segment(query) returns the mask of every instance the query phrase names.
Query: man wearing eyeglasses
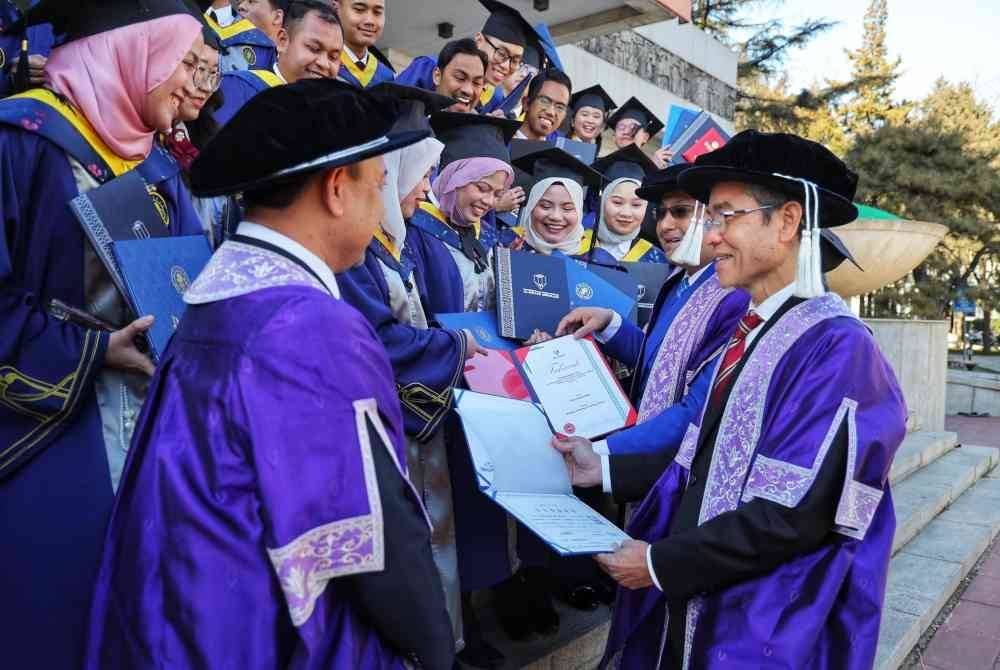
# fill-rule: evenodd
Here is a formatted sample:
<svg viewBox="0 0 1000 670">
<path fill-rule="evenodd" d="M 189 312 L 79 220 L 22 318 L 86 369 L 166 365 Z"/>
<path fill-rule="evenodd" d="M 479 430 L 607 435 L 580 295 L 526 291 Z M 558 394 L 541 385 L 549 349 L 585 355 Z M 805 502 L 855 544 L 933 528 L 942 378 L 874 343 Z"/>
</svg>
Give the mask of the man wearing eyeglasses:
<svg viewBox="0 0 1000 670">
<path fill-rule="evenodd" d="M 498 110 L 505 97 L 501 84 L 519 68 L 523 61 L 526 46 L 530 44 L 541 52 L 541 47 L 533 27 L 517 10 L 497 0 L 479 0 L 490 13 L 481 31 L 473 35 L 477 48 L 487 56 L 486 82 L 478 102 L 478 111 L 488 114 Z M 434 56 L 422 56 L 415 59 L 395 80 L 399 83 L 435 91 L 433 72 L 438 65 Z"/>
<path fill-rule="evenodd" d="M 715 255 L 720 286 L 746 288 L 753 302 L 730 337 L 715 372 L 699 424 L 690 426 L 666 471 L 657 455 L 612 456 L 605 464 L 585 448 L 561 442 L 554 446 L 566 455 L 575 485 L 597 485 L 604 479 L 618 501 L 642 501 L 626 530 L 632 538 L 614 553 L 596 557 L 621 588 L 604 659 L 623 669 L 708 667 L 871 668 L 874 664 L 895 521 L 888 477 L 893 457 L 905 434 L 906 407 L 894 374 L 867 328 L 835 294 L 826 292 L 823 275 L 851 256 L 828 228 L 846 224 L 859 216 L 853 201 L 858 177 L 824 146 L 792 135 L 745 131 L 680 174 L 679 187 L 709 205 L 705 236 Z"/>
<path fill-rule="evenodd" d="M 563 72 L 551 68 L 543 71 L 531 81 L 528 87 L 524 121 L 514 138 L 541 141 L 554 141 L 557 132 L 565 120 L 572 91 L 571 79 Z"/>
<path fill-rule="evenodd" d="M 292 0 L 285 11 L 282 27 L 278 34 L 278 59 L 271 70 L 252 70 L 227 73 L 222 77 L 220 87 L 224 101 L 223 106 L 213 115 L 220 125 L 227 123 L 246 103 L 260 92 L 272 87 L 310 78 L 335 79 L 339 73 L 344 39 L 338 15 L 327 3 L 320 0 Z"/>
<path fill-rule="evenodd" d="M 681 191 L 677 184 L 678 174 L 690 166 L 679 164 L 645 177 L 636 194 L 658 207 L 657 235 L 663 250 L 678 267 L 661 289 L 645 332 L 615 312 L 601 308 L 579 308 L 569 313 L 558 326 L 557 336 L 572 333 L 579 338 L 593 334 L 603 345 L 604 352 L 635 370 L 630 393 L 632 402 L 639 408 L 639 423 L 593 445 L 582 437 L 566 438 L 571 445 L 593 450 L 607 461 L 610 455 L 663 453 L 673 457 L 689 424 L 696 421 L 707 397 L 713 365 L 747 307 L 750 297 L 744 290 L 722 289 L 715 273 L 712 250 L 692 222 L 697 204 L 693 197 Z"/>
</svg>

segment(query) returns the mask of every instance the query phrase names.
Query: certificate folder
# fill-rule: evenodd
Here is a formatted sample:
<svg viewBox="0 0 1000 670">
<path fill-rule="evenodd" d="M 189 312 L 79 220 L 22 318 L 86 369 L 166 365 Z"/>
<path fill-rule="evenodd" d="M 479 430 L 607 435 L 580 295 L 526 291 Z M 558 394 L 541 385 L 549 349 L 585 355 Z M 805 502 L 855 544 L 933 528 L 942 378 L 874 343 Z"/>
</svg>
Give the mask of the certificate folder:
<svg viewBox="0 0 1000 670">
<path fill-rule="evenodd" d="M 541 408 L 533 403 L 495 397 L 464 390 L 455 390 L 455 407 L 462 423 L 480 490 L 514 517 L 561 555 L 586 555 L 613 551 L 629 537 L 620 529 L 574 496 L 563 457 L 551 446 L 552 432 Z"/>
<path fill-rule="evenodd" d="M 621 291 L 634 297 L 636 301 L 636 309 L 630 314 L 620 314 L 624 317 L 629 318 L 640 327 L 645 326 L 650 319 L 653 307 L 661 288 L 676 267 L 662 263 L 630 262 L 620 262 L 616 268 L 593 263 L 588 266 L 589 270 L 608 281 Z"/>
<path fill-rule="evenodd" d="M 589 271 L 580 263 L 562 255 L 545 255 L 500 248 L 496 249 L 496 272 L 497 312 L 501 337 L 528 340 L 536 329 L 553 335 L 560 320 L 573 308 L 585 306 L 606 307 L 629 314 L 634 306 L 634 300 L 600 277 Z"/>
<path fill-rule="evenodd" d="M 207 239 L 200 235 L 114 242 L 113 248 L 116 260 L 121 270 L 126 290 L 126 301 L 137 316 L 152 314 L 156 319 L 147 334 L 153 359 L 158 363 L 185 309 L 183 294 L 206 265 L 211 255 Z"/>
</svg>

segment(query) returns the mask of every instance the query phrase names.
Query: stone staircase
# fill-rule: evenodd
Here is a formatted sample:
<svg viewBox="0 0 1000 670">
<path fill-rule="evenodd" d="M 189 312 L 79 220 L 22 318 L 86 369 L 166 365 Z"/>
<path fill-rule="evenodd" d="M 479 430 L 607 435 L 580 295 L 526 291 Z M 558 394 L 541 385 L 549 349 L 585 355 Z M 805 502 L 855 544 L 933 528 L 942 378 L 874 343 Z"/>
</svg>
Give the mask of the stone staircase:
<svg viewBox="0 0 1000 670">
<path fill-rule="evenodd" d="M 1000 468 L 1000 450 L 990 447 L 958 446 L 956 433 L 923 431 L 909 434 L 895 457 L 890 477 L 897 521 L 875 670 L 897 670 L 1000 530 Z M 593 613 L 580 613 L 561 607 L 562 627 L 557 637 L 517 644 L 506 639 L 489 618 L 488 608 L 484 608 L 484 629 L 496 631 L 488 637 L 508 656 L 507 668 L 525 668 L 529 670 L 583 670 L 596 667 L 601 657 L 608 628 L 609 610 L 603 607 Z"/>
</svg>

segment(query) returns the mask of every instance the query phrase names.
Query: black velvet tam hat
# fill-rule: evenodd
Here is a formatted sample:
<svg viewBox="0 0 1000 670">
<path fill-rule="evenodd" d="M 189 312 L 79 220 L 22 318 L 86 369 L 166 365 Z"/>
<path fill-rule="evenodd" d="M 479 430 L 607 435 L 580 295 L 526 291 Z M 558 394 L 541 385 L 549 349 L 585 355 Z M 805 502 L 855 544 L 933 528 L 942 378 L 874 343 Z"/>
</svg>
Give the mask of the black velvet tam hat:
<svg viewBox="0 0 1000 670">
<path fill-rule="evenodd" d="M 680 174 L 691 167 L 687 164 L 670 165 L 666 168 L 647 175 L 643 180 L 640 188 L 636 190 L 636 196 L 656 204 L 660 202 L 664 196 L 670 193 L 683 192 L 679 185 L 678 180 Z"/>
<path fill-rule="evenodd" d="M 764 133 L 754 130 L 748 130 L 735 135 L 726 145 L 715 151 L 702 155 L 680 177 L 680 185 L 684 191 L 707 204 L 713 187 L 721 182 L 740 182 L 760 185 L 800 199 L 803 197 L 805 187 L 801 179 L 815 185 L 819 202 L 819 217 L 815 224 L 820 228 L 844 225 L 857 218 L 859 212 L 852 202 L 857 188 L 857 175 L 829 150 L 820 144 L 794 135 L 782 133 Z"/>
<path fill-rule="evenodd" d="M 179 14 L 187 14 L 203 21 L 202 15 L 196 7 L 186 0 L 42 0 L 26 12 L 23 20 L 11 28 L 20 31 L 24 25 L 51 24 L 60 44 L 131 25 Z"/>
<path fill-rule="evenodd" d="M 663 122 L 658 119 L 655 114 L 651 111 L 636 98 L 632 97 L 625 103 L 608 119 L 607 127 L 613 129 L 621 119 L 634 119 L 648 132 L 650 136 L 655 135 L 664 128 Z"/>
<path fill-rule="evenodd" d="M 491 14 L 483 26 L 482 32 L 486 35 L 494 37 L 505 42 L 525 47 L 532 43 L 537 49 L 537 37 L 531 24 L 515 9 L 497 0 L 478 0 Z"/>
<path fill-rule="evenodd" d="M 394 131 L 415 130 L 431 130 L 428 117 L 457 103 L 454 99 L 423 89 L 391 82 L 384 82 L 371 87 L 367 91 L 373 95 L 385 97 L 396 102 L 400 108 L 400 115 L 394 127 Z"/>
<path fill-rule="evenodd" d="M 632 178 L 641 181 L 658 170 L 656 165 L 636 144 L 631 144 L 595 161 L 593 167 L 604 175 L 609 182 L 622 178 Z"/>
<path fill-rule="evenodd" d="M 508 145 L 516 132 L 521 126 L 521 122 L 479 114 L 443 111 L 435 114 L 431 117 L 430 123 L 438 140 L 446 145 L 442 153 L 440 167 L 444 167 L 450 163 L 462 159 L 480 157 L 490 157 L 509 163 L 510 159 Z"/>
<path fill-rule="evenodd" d="M 351 164 L 405 147 L 430 136 L 430 131 L 395 131 L 393 127 L 400 115 L 398 105 L 382 96 L 375 96 L 338 80 L 305 80 L 264 90 L 253 98 L 229 121 L 209 143 L 194 162 L 191 171 L 192 191 L 196 196 L 203 197 L 231 194 L 281 181 L 290 177 Z"/>
<path fill-rule="evenodd" d="M 603 175 L 562 149 L 549 145 L 547 148 L 521 156 L 514 161 L 514 166 L 530 174 L 535 182 L 548 178 L 567 178 L 585 187 L 600 188 Z"/>
<path fill-rule="evenodd" d="M 616 103 L 604 89 L 599 85 L 594 85 L 573 94 L 570 101 L 570 106 L 574 114 L 582 107 L 592 107 L 600 110 L 606 115 L 617 107 Z"/>
</svg>

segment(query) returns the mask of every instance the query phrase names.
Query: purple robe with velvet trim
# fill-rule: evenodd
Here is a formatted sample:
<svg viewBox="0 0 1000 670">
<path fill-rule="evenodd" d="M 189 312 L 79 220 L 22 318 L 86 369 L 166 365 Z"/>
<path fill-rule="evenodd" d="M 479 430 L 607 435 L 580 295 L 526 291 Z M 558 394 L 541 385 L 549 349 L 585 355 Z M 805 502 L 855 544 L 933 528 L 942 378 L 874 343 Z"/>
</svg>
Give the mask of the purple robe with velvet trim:
<svg viewBox="0 0 1000 670">
<path fill-rule="evenodd" d="M 873 667 L 895 520 L 888 480 L 892 459 L 905 434 L 905 405 L 894 375 L 868 330 L 849 312 L 840 297 L 829 294 L 793 306 L 755 342 L 733 384 L 711 445 L 693 424 L 684 437 L 679 453 L 642 502 L 627 530 L 632 537 L 654 543 L 669 537 L 698 449 L 713 449 L 698 519 L 698 526 L 757 498 L 794 509 L 808 493 L 837 434 L 846 424 L 847 445 L 846 476 L 835 505 L 834 532 L 816 551 L 795 557 L 769 573 L 687 601 L 683 668 L 783 667 L 863 669 Z M 621 588 L 603 666 L 644 670 L 660 666 L 667 643 L 666 600 L 660 591 L 653 587 L 631 591 Z M 671 575 L 656 573 L 662 584 Z"/>
<path fill-rule="evenodd" d="M 382 526 L 387 492 L 376 477 L 375 450 L 385 449 L 405 478 L 405 448 L 400 407 L 386 354 L 365 318 L 346 303 L 333 297 L 307 270 L 282 255 L 230 240 L 220 248 L 184 298 L 190 304 L 155 376 L 137 428 L 109 528 L 91 615 L 87 668 L 404 668 L 408 665 L 352 607 L 347 577 L 386 570 L 388 529 Z"/>
</svg>

